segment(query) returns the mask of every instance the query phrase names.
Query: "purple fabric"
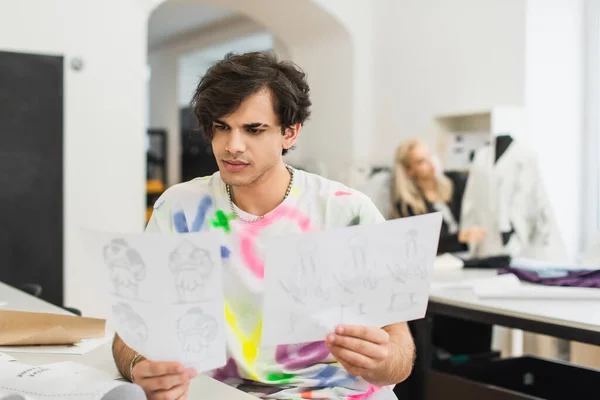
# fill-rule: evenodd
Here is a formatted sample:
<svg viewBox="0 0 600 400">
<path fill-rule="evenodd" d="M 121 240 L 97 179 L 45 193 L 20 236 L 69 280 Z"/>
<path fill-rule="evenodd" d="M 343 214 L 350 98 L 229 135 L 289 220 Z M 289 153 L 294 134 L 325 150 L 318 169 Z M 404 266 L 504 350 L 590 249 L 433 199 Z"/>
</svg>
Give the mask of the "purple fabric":
<svg viewBox="0 0 600 400">
<path fill-rule="evenodd" d="M 553 286 L 585 287 L 590 288 L 600 288 L 600 269 L 592 270 L 571 270 L 554 268 L 537 270 L 513 267 L 499 269 L 499 274 L 512 273 L 517 276 L 520 280 L 544 285 Z"/>
</svg>

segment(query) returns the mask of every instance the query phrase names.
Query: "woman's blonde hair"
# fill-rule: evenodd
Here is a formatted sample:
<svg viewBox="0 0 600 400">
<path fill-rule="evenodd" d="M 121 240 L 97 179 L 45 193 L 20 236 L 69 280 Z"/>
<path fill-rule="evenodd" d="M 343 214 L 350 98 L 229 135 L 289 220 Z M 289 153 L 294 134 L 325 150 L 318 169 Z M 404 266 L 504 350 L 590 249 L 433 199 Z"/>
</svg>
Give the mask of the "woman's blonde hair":
<svg viewBox="0 0 600 400">
<path fill-rule="evenodd" d="M 426 145 L 422 140 L 414 138 L 402 143 L 397 149 L 395 157 L 395 172 L 394 203 L 401 202 L 401 211 L 394 207 L 397 217 L 405 217 L 409 215 L 408 207 L 410 206 L 414 214 L 423 214 L 427 212 L 424 195 L 418 186 L 418 182 L 407 175 L 407 170 L 410 166 L 410 154 L 417 145 Z M 437 201 L 448 202 L 452 195 L 453 188 L 452 181 L 442 173 L 436 173 L 435 179 L 436 181 Z"/>
</svg>

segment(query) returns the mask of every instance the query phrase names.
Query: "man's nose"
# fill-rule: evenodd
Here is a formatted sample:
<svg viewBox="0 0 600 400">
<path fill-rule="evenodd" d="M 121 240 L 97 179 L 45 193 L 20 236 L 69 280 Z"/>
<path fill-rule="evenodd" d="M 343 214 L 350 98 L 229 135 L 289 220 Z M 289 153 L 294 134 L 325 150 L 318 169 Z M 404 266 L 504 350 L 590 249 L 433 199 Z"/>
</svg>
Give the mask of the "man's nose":
<svg viewBox="0 0 600 400">
<path fill-rule="evenodd" d="M 245 150 L 245 146 L 243 134 L 239 129 L 233 129 L 230 134 L 228 139 L 227 148 L 228 152 L 232 154 L 243 153 Z"/>
</svg>

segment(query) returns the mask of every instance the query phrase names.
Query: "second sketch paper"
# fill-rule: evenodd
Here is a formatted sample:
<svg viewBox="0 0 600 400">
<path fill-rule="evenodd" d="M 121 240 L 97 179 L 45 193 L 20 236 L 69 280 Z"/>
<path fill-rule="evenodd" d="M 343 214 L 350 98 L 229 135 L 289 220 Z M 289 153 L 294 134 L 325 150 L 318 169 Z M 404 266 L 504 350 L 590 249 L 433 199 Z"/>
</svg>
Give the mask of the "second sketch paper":
<svg viewBox="0 0 600 400">
<path fill-rule="evenodd" d="M 109 293 L 110 305 L 110 323 L 127 345 L 150 359 L 157 361 L 178 361 L 201 372 L 224 366 L 226 360 L 225 331 L 223 304 L 222 276 L 219 235 L 204 233 L 195 233 L 178 235 L 160 234 L 118 234 L 90 231 L 83 231 L 84 244 L 89 261 L 103 271 L 105 290 Z"/>
<path fill-rule="evenodd" d="M 84 365 L 72 362 L 67 362 L 39 365 L 30 365 L 16 362 L 6 363 L 0 368 L 0 399 L 38 400 L 39 399 L 50 400 L 54 399 L 85 400 L 120 399 L 140 400 L 146 398 L 143 391 L 139 386 L 113 379 L 110 374 Z"/>
<path fill-rule="evenodd" d="M 322 340 L 340 323 L 382 327 L 389 324 L 422 318 L 426 310 L 432 273 L 436 256 L 442 219 L 440 212 L 420 216 L 393 220 L 373 225 L 358 226 L 286 236 L 271 241 L 265 252 L 265 290 L 262 345 L 273 345 L 299 343 Z"/>
</svg>

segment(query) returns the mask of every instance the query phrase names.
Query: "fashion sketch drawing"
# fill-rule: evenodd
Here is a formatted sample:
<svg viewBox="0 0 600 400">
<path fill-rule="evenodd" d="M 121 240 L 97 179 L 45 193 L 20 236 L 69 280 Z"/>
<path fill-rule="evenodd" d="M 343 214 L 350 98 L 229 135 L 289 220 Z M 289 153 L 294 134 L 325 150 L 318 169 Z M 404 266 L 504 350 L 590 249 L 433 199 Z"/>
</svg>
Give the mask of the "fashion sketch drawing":
<svg viewBox="0 0 600 400">
<path fill-rule="evenodd" d="M 299 307 L 308 306 L 313 299 L 325 300 L 329 300 L 329 294 L 325 288 L 321 276 L 318 271 L 315 259 L 318 251 L 317 245 L 311 241 L 307 240 L 300 243 L 298 248 L 299 262 L 291 268 L 292 273 L 288 276 L 280 279 L 279 283 L 282 288 Z M 297 314 L 292 310 L 289 323 L 290 327 L 290 331 L 294 331 L 298 318 Z"/>
<path fill-rule="evenodd" d="M 358 234 L 354 234 L 348 240 L 348 249 L 349 261 L 346 268 L 341 271 L 336 271 L 334 278 L 341 290 L 341 308 L 340 306 L 341 320 L 343 321 L 348 309 L 357 306 L 357 312 L 361 315 L 365 313 L 364 308 L 364 301 L 357 300 L 368 298 L 368 293 L 371 293 L 377 287 L 376 271 L 369 267 L 366 254 L 367 248 L 367 242 L 366 238 Z"/>
<path fill-rule="evenodd" d="M 181 243 L 169 256 L 169 267 L 173 275 L 176 292 L 179 303 L 189 303 L 210 300 L 206 298 L 206 289 L 212 275 L 215 264 L 211 257 L 210 252 L 193 244 L 186 240 Z"/>
<path fill-rule="evenodd" d="M 116 238 L 104 247 L 103 252 L 104 261 L 110 271 L 110 279 L 116 296 L 132 299 L 139 299 L 139 285 L 146 275 L 146 266 L 139 252 L 129 246 L 127 242 L 121 238 Z"/>
<path fill-rule="evenodd" d="M 112 306 L 112 313 L 118 333 L 126 341 L 132 341 L 135 343 L 142 343 L 147 341 L 148 337 L 148 329 L 146 323 L 143 318 L 136 313 L 129 304 L 121 303 Z"/>
<path fill-rule="evenodd" d="M 415 292 L 411 291 L 410 284 L 420 280 L 421 281 L 427 277 L 427 270 L 425 264 L 425 256 L 421 248 L 419 240 L 419 235 L 417 230 L 411 229 L 404 235 L 401 254 L 399 258 L 391 261 L 388 265 L 388 269 L 393 277 L 398 283 L 402 284 L 401 288 L 402 292 L 398 291 L 391 295 L 389 310 L 392 311 L 409 307 L 417 302 L 415 296 Z"/>
<path fill-rule="evenodd" d="M 196 307 L 191 309 L 177 321 L 177 333 L 183 352 L 186 353 L 186 361 L 200 361 L 210 357 L 210 345 L 216 338 L 218 331 L 218 324 L 215 318 L 203 312 L 201 308 Z"/>
</svg>

